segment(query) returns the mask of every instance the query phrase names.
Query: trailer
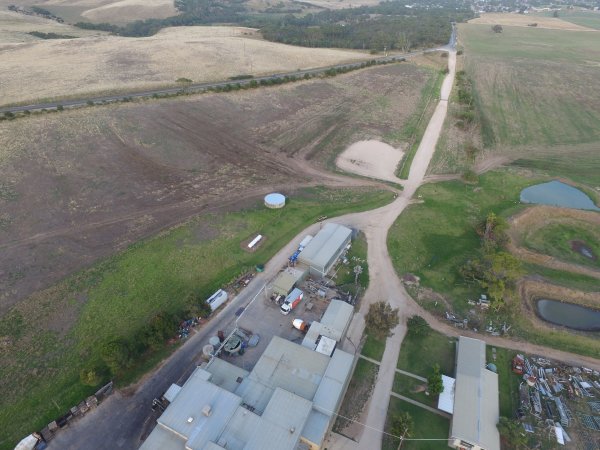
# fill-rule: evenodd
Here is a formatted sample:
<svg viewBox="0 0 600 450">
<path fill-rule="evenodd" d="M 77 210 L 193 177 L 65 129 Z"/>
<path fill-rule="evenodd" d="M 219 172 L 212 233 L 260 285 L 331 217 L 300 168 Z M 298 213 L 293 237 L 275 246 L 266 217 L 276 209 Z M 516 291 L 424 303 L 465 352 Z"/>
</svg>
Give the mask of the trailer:
<svg viewBox="0 0 600 450">
<path fill-rule="evenodd" d="M 210 307 L 213 312 L 217 309 L 228 300 L 228 294 L 224 290 L 220 289 L 214 293 L 206 302 L 208 303 Z"/>
<path fill-rule="evenodd" d="M 299 288 L 294 288 L 290 294 L 286 298 L 280 308 L 282 314 L 287 315 L 299 304 L 303 297 L 303 293 Z"/>
</svg>

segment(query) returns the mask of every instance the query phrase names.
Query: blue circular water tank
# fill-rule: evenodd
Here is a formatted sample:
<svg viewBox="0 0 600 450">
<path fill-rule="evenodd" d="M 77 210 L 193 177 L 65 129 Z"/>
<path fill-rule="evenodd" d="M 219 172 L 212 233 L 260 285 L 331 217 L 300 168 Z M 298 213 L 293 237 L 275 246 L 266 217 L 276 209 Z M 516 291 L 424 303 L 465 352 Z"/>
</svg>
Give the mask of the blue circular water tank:
<svg viewBox="0 0 600 450">
<path fill-rule="evenodd" d="M 266 195 L 264 199 L 264 203 L 266 207 L 273 209 L 283 208 L 285 206 L 286 198 L 285 196 L 279 193 L 272 193 L 267 195 Z"/>
</svg>

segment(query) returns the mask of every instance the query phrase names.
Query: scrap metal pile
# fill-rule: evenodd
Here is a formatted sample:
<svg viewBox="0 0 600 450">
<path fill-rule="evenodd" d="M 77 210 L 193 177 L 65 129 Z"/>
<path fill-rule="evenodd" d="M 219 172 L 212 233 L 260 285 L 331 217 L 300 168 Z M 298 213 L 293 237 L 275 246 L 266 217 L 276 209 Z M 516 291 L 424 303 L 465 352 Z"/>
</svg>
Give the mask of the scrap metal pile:
<svg viewBox="0 0 600 450">
<path fill-rule="evenodd" d="M 512 372 L 523 377 L 519 387 L 520 406 L 517 412 L 517 417 L 524 421 L 529 413 L 537 420 L 538 426 L 542 426 L 555 435 L 558 443 L 563 444 L 572 440 L 563 428 L 580 425 L 590 430 L 600 432 L 600 401 L 592 400 L 600 397 L 600 372 L 584 367 L 577 367 L 555 362 L 539 357 L 528 358 L 518 353 L 512 361 Z M 533 432 L 533 428 L 529 423 L 524 423 L 524 429 L 528 432 Z M 576 407 L 576 415 L 571 411 Z"/>
</svg>

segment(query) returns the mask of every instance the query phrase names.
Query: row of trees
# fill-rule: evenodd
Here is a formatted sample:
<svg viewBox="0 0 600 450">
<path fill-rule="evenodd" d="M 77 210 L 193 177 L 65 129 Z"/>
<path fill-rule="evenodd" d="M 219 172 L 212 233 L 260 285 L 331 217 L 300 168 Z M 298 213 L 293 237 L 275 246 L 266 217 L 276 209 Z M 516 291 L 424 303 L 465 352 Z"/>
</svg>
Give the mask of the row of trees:
<svg viewBox="0 0 600 450">
<path fill-rule="evenodd" d="M 438 45 L 447 43 L 451 32 L 451 22 L 460 22 L 472 17 L 472 11 L 460 2 L 449 0 L 440 5 L 424 3 L 412 8 L 407 7 L 400 1 L 384 2 L 378 5 L 336 10 L 326 10 L 319 13 L 302 15 L 256 14 L 248 11 L 243 0 L 176 0 L 175 5 L 182 14 L 164 19 L 154 19 L 140 20 L 121 26 L 105 23 L 95 24 L 81 21 L 75 25 L 81 28 L 97 29 L 125 36 L 148 36 L 154 34 L 163 27 L 201 25 L 227 23 L 259 28 L 266 39 L 283 43 L 311 47 L 332 47 L 381 50 L 386 49 L 407 51 L 412 48 Z"/>
<path fill-rule="evenodd" d="M 516 282 L 524 274 L 521 261 L 505 250 L 508 239 L 507 232 L 508 226 L 505 220 L 491 211 L 485 219 L 477 224 L 476 231 L 481 239 L 481 246 L 477 254 L 467 260 L 459 270 L 460 273 L 467 282 L 480 284 L 478 285 L 487 291 L 492 308 L 497 311 L 507 304 L 516 296 Z"/>
<path fill-rule="evenodd" d="M 175 336 L 182 321 L 191 317 L 207 317 L 211 311 L 210 306 L 198 294 L 189 294 L 186 300 L 186 307 L 177 312 L 161 312 L 152 317 L 145 325 L 139 328 L 128 337 L 118 337 L 106 342 L 100 346 L 99 357 L 95 364 L 80 371 L 80 381 L 86 385 L 95 386 L 110 377 L 114 378 L 119 376 L 129 369 L 145 356 L 162 348 L 168 340 Z"/>
</svg>

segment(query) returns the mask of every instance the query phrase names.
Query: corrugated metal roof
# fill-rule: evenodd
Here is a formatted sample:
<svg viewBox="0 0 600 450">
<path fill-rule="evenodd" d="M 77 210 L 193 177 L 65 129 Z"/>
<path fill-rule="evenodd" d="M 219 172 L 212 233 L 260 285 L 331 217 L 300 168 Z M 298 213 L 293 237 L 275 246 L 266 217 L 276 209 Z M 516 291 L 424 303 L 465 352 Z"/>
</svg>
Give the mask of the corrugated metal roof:
<svg viewBox="0 0 600 450">
<path fill-rule="evenodd" d="M 171 403 L 172 403 L 181 390 L 181 386 L 177 385 L 178 384 L 173 383 L 165 393 L 163 397 Z"/>
<path fill-rule="evenodd" d="M 329 305 L 320 321 L 323 325 L 340 331 L 341 335 L 345 332 L 354 314 L 354 307 L 346 302 L 339 300 L 331 300 Z"/>
<path fill-rule="evenodd" d="M 447 376 L 442 374 L 443 390 L 440 394 L 438 400 L 438 404 L 437 408 L 441 410 L 450 414 L 453 414 L 454 404 L 454 397 L 455 379 Z"/>
<path fill-rule="evenodd" d="M 458 344 L 454 410 L 451 435 L 456 438 L 478 445 L 487 450 L 500 450 L 499 434 L 496 426 L 499 416 L 499 407 L 497 375 L 485 369 L 485 343 L 481 340 L 460 336 Z"/>
<path fill-rule="evenodd" d="M 297 268 L 288 267 L 275 278 L 271 285 L 273 291 L 283 295 L 287 295 L 298 281 L 302 279 L 306 273 L 306 270 L 304 270 Z"/>
<path fill-rule="evenodd" d="M 290 449 L 294 448 L 300 439 L 300 435 L 311 411 L 313 403 L 283 389 L 277 388 L 274 393 L 262 416 L 259 426 L 244 448 L 245 450 L 284 449 Z"/>
<path fill-rule="evenodd" d="M 324 271 L 343 246 L 350 240 L 352 234 L 352 230 L 339 224 L 331 223 L 327 223 L 311 241 L 304 250 L 300 253 L 299 260 L 305 264 L 318 269 Z"/>
<path fill-rule="evenodd" d="M 197 369 L 186 382 L 179 394 L 158 420 L 159 424 L 188 440 L 187 445 L 191 450 L 200 450 L 208 442 L 215 439 L 221 432 L 242 401 L 240 397 L 207 381 L 202 378 L 202 369 Z M 209 417 L 203 414 L 202 410 L 205 406 L 210 406 L 211 410 Z"/>
<path fill-rule="evenodd" d="M 168 430 L 164 428 L 159 424 L 154 429 L 144 442 L 139 448 L 139 450 L 185 450 L 185 446 L 186 440 L 180 437 Z"/>
<path fill-rule="evenodd" d="M 273 389 L 280 387 L 311 401 L 329 362 L 329 358 L 287 340 L 274 336 L 248 377 L 243 381 L 241 386 L 236 390 L 236 394 L 243 396 L 245 402 L 259 409 L 262 404 L 266 406 Z M 264 396 L 268 396 L 265 402 Z"/>
<path fill-rule="evenodd" d="M 301 434 L 303 439 L 320 446 L 324 439 L 329 426 L 330 418 L 322 413 L 313 409 L 309 415 Z"/>
<path fill-rule="evenodd" d="M 248 376 L 249 372 L 224 360 L 215 357 L 204 369 L 212 375 L 210 379 L 211 382 L 231 392 L 235 392 L 240 383 L 237 382 L 238 378 L 242 378 L 243 379 Z"/>
<path fill-rule="evenodd" d="M 229 450 L 242 450 L 260 424 L 261 420 L 260 416 L 250 411 L 243 407 L 239 407 L 223 432 L 217 442 Z"/>
<path fill-rule="evenodd" d="M 338 349 L 334 353 L 324 374 L 323 379 L 313 399 L 313 407 L 320 412 L 330 417 L 337 409 L 341 402 L 344 388 L 351 375 L 353 363 L 353 356 Z"/>
</svg>

